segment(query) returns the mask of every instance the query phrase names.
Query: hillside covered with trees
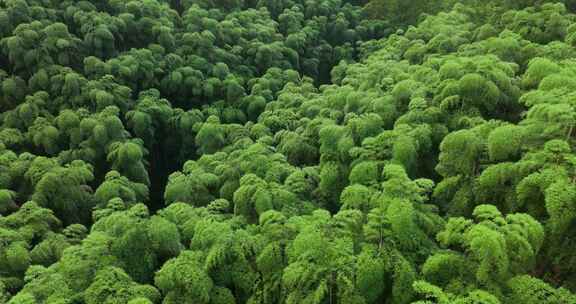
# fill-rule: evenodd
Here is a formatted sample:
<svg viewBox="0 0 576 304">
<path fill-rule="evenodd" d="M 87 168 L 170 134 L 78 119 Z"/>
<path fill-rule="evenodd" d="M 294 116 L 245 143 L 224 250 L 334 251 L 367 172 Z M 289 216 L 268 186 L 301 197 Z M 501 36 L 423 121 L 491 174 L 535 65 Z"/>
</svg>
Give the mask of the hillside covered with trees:
<svg viewBox="0 0 576 304">
<path fill-rule="evenodd" d="M 0 304 L 557 304 L 576 304 L 576 1 L 496 0 L 49 0 L 0 0 Z"/>
</svg>

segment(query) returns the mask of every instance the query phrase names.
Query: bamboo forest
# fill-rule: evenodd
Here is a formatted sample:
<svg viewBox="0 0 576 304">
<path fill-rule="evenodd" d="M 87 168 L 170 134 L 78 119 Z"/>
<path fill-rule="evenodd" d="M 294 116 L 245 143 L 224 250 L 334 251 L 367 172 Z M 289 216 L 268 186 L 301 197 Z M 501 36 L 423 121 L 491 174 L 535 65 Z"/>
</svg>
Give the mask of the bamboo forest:
<svg viewBox="0 0 576 304">
<path fill-rule="evenodd" d="M 576 0 L 0 0 L 0 304 L 576 304 Z"/>
</svg>

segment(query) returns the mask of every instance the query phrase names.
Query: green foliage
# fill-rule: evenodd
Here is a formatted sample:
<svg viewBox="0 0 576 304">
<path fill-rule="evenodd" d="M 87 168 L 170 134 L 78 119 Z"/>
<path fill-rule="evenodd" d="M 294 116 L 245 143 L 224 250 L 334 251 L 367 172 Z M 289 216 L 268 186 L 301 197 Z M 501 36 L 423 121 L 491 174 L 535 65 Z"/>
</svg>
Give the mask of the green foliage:
<svg viewBox="0 0 576 304">
<path fill-rule="evenodd" d="M 35 21 L 19 24 L 12 33 L 12 36 L 3 38 L 0 42 L 3 52 L 8 58 L 14 70 L 28 76 L 38 69 L 52 64 L 56 64 L 68 66 L 73 66 L 77 65 L 79 52 L 81 47 L 80 40 L 70 33 L 66 24 L 44 20 L 43 22 L 39 21 Z"/>
<path fill-rule="evenodd" d="M 112 267 L 108 267 L 98 271 L 92 284 L 88 287 L 84 293 L 84 298 L 86 303 L 131 303 L 131 300 L 139 298 L 146 298 L 153 302 L 158 301 L 160 294 L 153 286 L 141 285 L 134 283 L 130 277 L 121 269 Z"/>
<path fill-rule="evenodd" d="M 38 181 L 35 186 L 35 191 L 32 199 L 42 206 L 50 208 L 67 223 L 85 223 L 93 204 L 93 199 L 91 193 L 87 184 L 93 180 L 92 166 L 78 160 L 64 167 L 58 167 L 48 170 Z"/>
<path fill-rule="evenodd" d="M 155 277 L 155 284 L 167 295 L 163 303 L 210 303 L 210 293 L 214 285 L 213 281 L 203 269 L 200 259 L 202 255 L 198 252 L 188 251 L 183 251 L 179 257 L 168 261 L 158 272 Z"/>
<path fill-rule="evenodd" d="M 378 18 L 386 20 L 392 24 L 397 24 L 402 25 L 414 23 L 421 13 L 432 13 L 441 7 L 441 1 L 421 1 L 417 0 L 405 1 L 391 1 L 371 0 L 366 4 L 365 9 L 366 13 L 372 18 Z"/>
<path fill-rule="evenodd" d="M 574 301 L 576 298 L 567 290 L 563 288 L 557 289 L 542 281 L 536 278 L 525 275 L 516 277 L 510 280 L 507 285 L 512 291 L 508 300 L 509 301 L 528 303 L 538 303 L 542 301 L 545 301 L 549 303 L 568 303 Z"/>
<path fill-rule="evenodd" d="M 94 214 L 99 216 L 92 227 L 92 233 L 97 232 L 104 233 L 112 239 L 110 243 L 110 254 L 115 257 L 124 270 L 137 282 L 149 282 L 152 278 L 152 273 L 160 262 L 177 255 L 181 249 L 179 232 L 176 225 L 160 217 L 150 217 L 147 208 L 142 204 L 137 204 L 128 209 L 123 203 L 112 200 L 108 204 L 107 208 L 118 210 L 104 210 Z M 131 253 L 140 252 L 137 257 Z"/>
<path fill-rule="evenodd" d="M 23 284 L 23 275 L 33 263 L 38 262 L 37 256 L 39 252 L 43 251 L 43 242 L 50 242 L 54 234 L 50 231 L 60 229 L 61 223 L 55 216 L 51 210 L 40 207 L 37 203 L 31 201 L 22 205 L 17 212 L 5 217 L 0 217 L 0 240 L 2 245 L 0 247 L 0 274 L 1 272 L 0 281 L 7 288 L 6 291 L 14 291 L 20 289 Z"/>
<path fill-rule="evenodd" d="M 94 197 L 100 207 L 105 206 L 111 199 L 118 198 L 122 199 L 122 201 L 128 204 L 143 202 L 148 201 L 148 189 L 145 184 L 137 183 L 131 181 L 125 177 L 120 175 L 117 171 L 111 171 L 106 174 L 105 179 L 96 190 L 94 193 Z"/>
<path fill-rule="evenodd" d="M 424 275 L 427 280 L 453 290 L 452 292 L 461 292 L 471 288 L 477 288 L 481 287 L 497 294 L 501 293 L 502 284 L 513 276 L 527 273 L 535 267 L 536 258 L 544 240 L 544 231 L 540 223 L 527 214 L 510 214 L 504 217 L 494 205 L 480 205 L 475 208 L 473 214 L 475 221 L 462 218 L 451 218 L 442 232 L 437 235 L 437 239 L 443 247 L 453 249 L 442 253 L 438 253 L 430 257 L 423 268 Z M 459 254 L 458 250 L 464 251 Z"/>
<path fill-rule="evenodd" d="M 9 0 L 0 3 L 0 303 L 253 304 L 288 303 L 346 304 L 471 303 L 573 303 L 576 289 L 576 241 L 575 70 L 576 20 L 574 1 L 499 1 L 217 0 L 109 0 L 87 1 Z"/>
<path fill-rule="evenodd" d="M 502 303 L 497 297 L 481 289 L 474 290 L 463 296 L 458 296 L 444 291 L 439 287 L 424 281 L 418 281 L 414 283 L 414 288 L 425 300 L 412 302 L 416 304 L 433 303 L 446 304 L 451 303 L 458 304 L 463 303 L 494 304 L 498 304 Z"/>
</svg>

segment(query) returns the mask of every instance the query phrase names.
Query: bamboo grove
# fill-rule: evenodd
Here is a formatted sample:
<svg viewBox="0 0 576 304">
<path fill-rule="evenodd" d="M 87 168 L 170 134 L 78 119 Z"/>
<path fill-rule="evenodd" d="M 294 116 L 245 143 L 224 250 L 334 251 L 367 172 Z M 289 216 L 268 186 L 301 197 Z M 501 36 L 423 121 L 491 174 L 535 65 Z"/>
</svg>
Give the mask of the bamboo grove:
<svg viewBox="0 0 576 304">
<path fill-rule="evenodd" d="M 576 297 L 576 1 L 383 0 L 363 1 L 327 0 L 0 0 L 0 303 L 15 304 L 475 304 L 574 304 Z"/>
</svg>

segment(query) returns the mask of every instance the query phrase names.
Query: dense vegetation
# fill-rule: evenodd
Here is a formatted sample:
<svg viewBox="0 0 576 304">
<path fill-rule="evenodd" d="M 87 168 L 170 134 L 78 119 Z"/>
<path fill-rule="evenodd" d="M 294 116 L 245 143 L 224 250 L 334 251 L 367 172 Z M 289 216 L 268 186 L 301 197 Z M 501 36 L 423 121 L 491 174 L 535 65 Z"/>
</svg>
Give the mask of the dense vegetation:
<svg viewBox="0 0 576 304">
<path fill-rule="evenodd" d="M 484 0 L 375 0 L 371 1 L 319 0 L 0 0 L 0 303 L 17 304 L 274 304 L 402 304 L 406 303 L 471 304 L 576 304 L 576 13 L 576 1 Z"/>
</svg>

